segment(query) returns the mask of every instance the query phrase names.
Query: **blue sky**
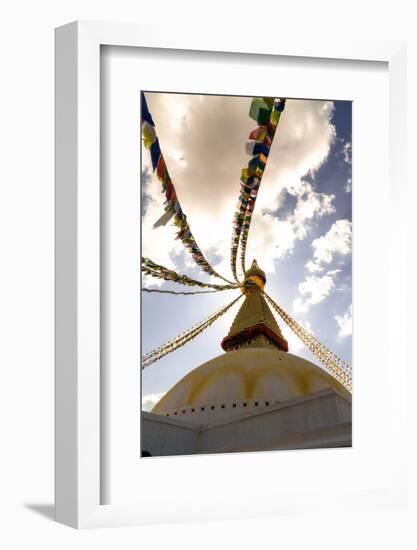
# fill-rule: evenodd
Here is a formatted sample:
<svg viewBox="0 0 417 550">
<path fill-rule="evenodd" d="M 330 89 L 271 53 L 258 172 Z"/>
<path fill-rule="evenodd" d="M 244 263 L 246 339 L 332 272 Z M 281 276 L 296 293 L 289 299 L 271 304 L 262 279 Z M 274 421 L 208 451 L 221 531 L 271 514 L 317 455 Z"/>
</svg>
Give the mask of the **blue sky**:
<svg viewBox="0 0 417 550">
<path fill-rule="evenodd" d="M 278 128 L 259 193 L 248 241 L 247 265 L 255 258 L 267 274 L 267 291 L 280 305 L 341 358 L 351 363 L 351 133 L 352 115 L 350 102 L 338 101 L 289 100 Z M 256 125 L 248 116 L 250 98 L 147 93 L 146 97 L 155 122 L 162 149 L 181 204 L 197 241 L 205 254 L 221 273 L 230 278 L 229 261 L 232 219 L 239 191 L 239 176 L 248 159 L 244 149 L 248 134 Z M 142 354 L 174 337 L 233 300 L 237 291 L 226 291 L 216 294 L 181 296 L 142 293 Z M 175 238 L 175 228 L 169 225 L 152 230 L 152 225 L 162 213 L 163 201 L 160 184 L 151 170 L 147 151 L 142 149 L 142 240 L 143 254 L 162 264 L 200 280 L 222 283 L 202 272 Z M 149 409 L 157 399 L 190 370 L 221 353 L 220 342 L 227 333 L 239 306 L 237 305 L 199 337 L 145 369 L 142 374 L 143 407 Z M 278 319 L 281 328 L 289 340 L 290 352 L 317 362 Z M 183 286 L 147 279 L 142 284 L 156 288 L 186 290 Z"/>
</svg>

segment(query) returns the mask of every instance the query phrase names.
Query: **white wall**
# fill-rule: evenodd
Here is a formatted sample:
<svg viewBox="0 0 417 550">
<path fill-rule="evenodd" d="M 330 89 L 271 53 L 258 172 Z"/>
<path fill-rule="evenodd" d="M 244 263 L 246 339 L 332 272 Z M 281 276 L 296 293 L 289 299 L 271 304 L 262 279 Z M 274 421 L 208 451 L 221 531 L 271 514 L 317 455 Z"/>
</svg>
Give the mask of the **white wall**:
<svg viewBox="0 0 417 550">
<path fill-rule="evenodd" d="M 408 38 L 410 174 L 414 175 L 411 164 L 417 150 L 414 126 L 417 121 L 417 42 L 412 2 L 361 1 L 339 2 L 322 0 L 285 2 L 226 2 L 222 0 L 194 3 L 181 0 L 151 2 L 116 0 L 37 0 L 10 0 L 1 6 L 0 123 L 1 146 L 0 165 L 0 183 L 3 191 L 0 203 L 0 259 L 1 365 L 0 402 L 1 434 L 0 472 L 1 512 L 0 544 L 4 548 L 90 548 L 94 545 L 100 548 L 146 548 L 260 548 L 278 544 L 290 548 L 329 548 L 336 540 L 338 549 L 355 547 L 414 548 L 410 513 L 405 511 L 370 512 L 366 517 L 341 517 L 336 509 L 332 518 L 315 515 L 299 518 L 291 517 L 226 524 L 161 526 L 78 533 L 51 522 L 27 507 L 45 504 L 47 513 L 53 498 L 53 114 L 53 27 L 77 19 L 85 19 L 164 23 L 178 26 L 178 32 L 186 33 L 189 24 L 214 21 L 213 32 L 217 20 L 239 26 L 243 20 L 250 23 L 244 32 L 251 42 L 262 32 L 286 34 L 292 39 L 317 34 L 329 36 L 340 34 L 357 37 Z M 415 180 L 409 203 L 410 215 L 416 202 Z M 410 390 L 416 387 L 416 371 L 410 369 Z M 409 275 L 417 280 L 414 263 Z M 414 284 L 410 289 L 410 300 L 415 298 Z"/>
</svg>

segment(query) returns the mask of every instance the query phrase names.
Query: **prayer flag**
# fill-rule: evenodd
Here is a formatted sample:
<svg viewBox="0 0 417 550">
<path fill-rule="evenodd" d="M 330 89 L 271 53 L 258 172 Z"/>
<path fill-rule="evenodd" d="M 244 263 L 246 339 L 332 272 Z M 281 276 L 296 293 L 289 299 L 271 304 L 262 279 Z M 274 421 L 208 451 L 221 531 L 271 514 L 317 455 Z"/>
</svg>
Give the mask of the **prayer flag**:
<svg viewBox="0 0 417 550">
<path fill-rule="evenodd" d="M 266 127 L 264 126 L 260 126 L 255 129 L 249 134 L 249 139 L 255 140 L 258 141 L 263 141 L 266 135 Z"/>
<path fill-rule="evenodd" d="M 155 140 L 156 137 L 155 128 L 146 121 L 145 120 L 142 124 L 142 132 L 143 142 L 146 149 L 149 149 L 151 145 Z"/>
<path fill-rule="evenodd" d="M 158 139 L 157 137 L 151 145 L 150 150 L 151 158 L 153 169 L 153 171 L 155 171 L 161 152 Z"/>
<path fill-rule="evenodd" d="M 168 223 L 175 213 L 174 207 L 171 205 L 165 213 L 154 223 L 153 228 L 156 228 L 160 226 L 165 225 Z"/>
<path fill-rule="evenodd" d="M 265 145 L 263 143 L 250 141 L 252 142 L 246 142 L 246 152 L 250 155 L 257 155 L 261 153 L 265 155 L 266 156 L 268 156 L 269 152 L 269 148 Z"/>
<path fill-rule="evenodd" d="M 270 121 L 273 125 L 277 126 L 280 118 L 280 114 L 282 113 L 276 109 L 274 109 L 271 114 Z"/>
<path fill-rule="evenodd" d="M 268 123 L 270 116 L 271 110 L 268 106 L 263 100 L 255 97 L 252 101 L 250 109 L 249 116 L 260 124 L 264 125 Z"/>
<path fill-rule="evenodd" d="M 146 121 L 153 126 L 155 126 L 154 122 L 148 108 L 145 96 L 143 92 L 141 92 L 141 115 L 142 121 Z"/>
</svg>

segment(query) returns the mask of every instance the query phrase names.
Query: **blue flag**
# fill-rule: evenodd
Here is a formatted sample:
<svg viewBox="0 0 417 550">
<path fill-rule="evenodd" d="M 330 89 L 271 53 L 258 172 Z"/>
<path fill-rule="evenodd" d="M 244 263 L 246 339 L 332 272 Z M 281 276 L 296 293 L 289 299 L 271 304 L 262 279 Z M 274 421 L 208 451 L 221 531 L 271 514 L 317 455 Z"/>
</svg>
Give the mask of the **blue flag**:
<svg viewBox="0 0 417 550">
<path fill-rule="evenodd" d="M 143 92 L 141 92 L 141 115 L 142 121 L 146 121 L 153 126 L 155 126 L 154 122 L 148 108 L 145 96 Z"/>
<path fill-rule="evenodd" d="M 150 152 L 153 169 L 153 171 L 155 171 L 161 152 L 158 138 L 156 138 L 154 142 L 151 144 L 150 148 Z"/>
</svg>

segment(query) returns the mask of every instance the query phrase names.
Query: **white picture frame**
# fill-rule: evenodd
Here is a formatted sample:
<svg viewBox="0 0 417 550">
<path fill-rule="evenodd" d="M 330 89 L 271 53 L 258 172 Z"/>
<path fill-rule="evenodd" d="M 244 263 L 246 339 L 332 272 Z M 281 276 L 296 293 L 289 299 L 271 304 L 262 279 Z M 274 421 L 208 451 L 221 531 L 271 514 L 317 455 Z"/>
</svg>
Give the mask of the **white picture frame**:
<svg viewBox="0 0 417 550">
<path fill-rule="evenodd" d="M 284 42 L 274 36 L 264 36 L 251 46 L 239 30 L 213 34 L 209 29 L 195 28 L 185 37 L 168 28 L 159 29 L 146 26 L 106 23 L 76 22 L 56 29 L 56 316 L 56 521 L 78 528 L 129 525 L 152 522 L 203 518 L 203 512 L 190 515 L 175 506 L 174 495 L 165 495 L 166 502 L 163 510 L 131 504 L 101 504 L 101 447 L 100 352 L 100 50 L 102 45 L 245 54 L 341 60 L 378 61 L 387 63 L 389 74 L 389 116 L 390 196 L 393 202 L 393 241 L 390 246 L 390 268 L 396 272 L 397 277 L 405 274 L 405 255 L 401 247 L 394 253 L 393 242 L 402 242 L 406 229 L 401 203 L 405 187 L 405 110 L 397 107 L 405 104 L 405 45 L 400 42 L 375 41 L 328 43 L 324 40 Z M 284 503 L 270 507 L 271 513 L 329 508 L 344 499 L 353 507 L 400 501 L 404 498 L 406 480 L 402 474 L 389 475 L 383 489 L 364 491 L 354 496 L 307 493 L 288 494 Z M 400 426 L 405 414 L 404 408 L 400 406 L 406 371 L 405 345 L 399 347 L 396 354 L 397 368 L 395 378 L 389 374 L 390 383 L 398 390 L 389 406 L 399 405 L 394 420 Z M 238 505 L 230 513 L 230 503 L 222 503 L 221 495 L 215 510 L 204 510 L 205 517 L 244 517 L 248 511 Z M 403 428 L 397 427 L 396 450 L 390 457 L 389 466 L 393 472 L 400 470 L 404 459 Z M 389 313 L 398 318 L 405 314 L 405 297 L 402 292 L 395 300 L 389 291 Z M 264 509 L 260 506 L 254 515 L 264 515 Z M 398 329 L 398 338 L 405 338 Z"/>
</svg>

